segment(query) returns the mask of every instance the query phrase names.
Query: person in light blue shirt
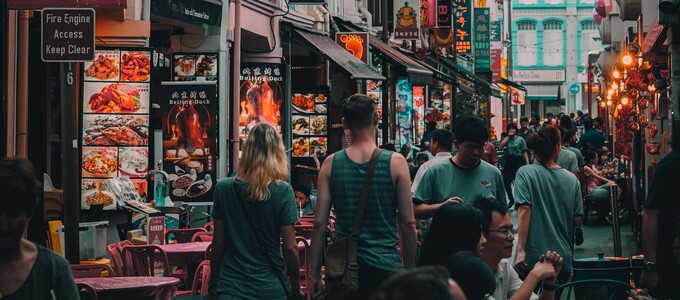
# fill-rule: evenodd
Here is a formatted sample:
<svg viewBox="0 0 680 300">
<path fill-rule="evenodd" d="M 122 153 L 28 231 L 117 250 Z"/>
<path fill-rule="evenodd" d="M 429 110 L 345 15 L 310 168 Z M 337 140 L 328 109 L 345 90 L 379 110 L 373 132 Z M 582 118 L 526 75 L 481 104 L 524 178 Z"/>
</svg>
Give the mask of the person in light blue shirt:
<svg viewBox="0 0 680 300">
<path fill-rule="evenodd" d="M 294 186 L 294 192 L 296 200 L 296 206 L 299 211 L 300 217 L 305 216 L 314 215 L 316 204 L 316 197 L 311 194 L 312 189 L 309 185 L 303 184 L 298 184 Z"/>
</svg>

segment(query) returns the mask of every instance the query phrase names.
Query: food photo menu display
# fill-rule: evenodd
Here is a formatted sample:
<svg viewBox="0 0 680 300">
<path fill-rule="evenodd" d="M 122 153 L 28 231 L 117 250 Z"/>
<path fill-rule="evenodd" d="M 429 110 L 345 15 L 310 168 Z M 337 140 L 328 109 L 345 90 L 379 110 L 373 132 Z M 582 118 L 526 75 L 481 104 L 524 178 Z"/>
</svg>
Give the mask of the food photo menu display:
<svg viewBox="0 0 680 300">
<path fill-rule="evenodd" d="M 217 122 L 217 88 L 215 80 L 210 82 L 162 82 L 163 147 L 163 170 L 169 175 L 170 187 L 170 196 L 173 202 L 212 202 L 214 188 L 216 184 Z"/>
<path fill-rule="evenodd" d="M 104 205 L 105 210 L 117 209 L 117 199 L 107 179 L 120 177 L 129 178 L 134 184 L 140 196 L 145 199 L 148 187 L 145 177 L 149 169 L 149 131 L 151 51 L 146 48 L 96 48 L 94 61 L 84 63 L 82 99 L 81 172 L 81 209 L 89 209 L 91 205 Z"/>
<path fill-rule="evenodd" d="M 316 153 L 316 157 L 325 157 L 327 153 L 328 119 L 328 93 L 319 91 L 298 91 L 292 93 L 292 121 L 291 125 L 292 131 L 292 157 L 311 157 Z"/>
<path fill-rule="evenodd" d="M 213 52 L 209 53 L 174 53 L 172 69 L 174 81 L 213 81 L 218 80 L 218 54 Z"/>
</svg>

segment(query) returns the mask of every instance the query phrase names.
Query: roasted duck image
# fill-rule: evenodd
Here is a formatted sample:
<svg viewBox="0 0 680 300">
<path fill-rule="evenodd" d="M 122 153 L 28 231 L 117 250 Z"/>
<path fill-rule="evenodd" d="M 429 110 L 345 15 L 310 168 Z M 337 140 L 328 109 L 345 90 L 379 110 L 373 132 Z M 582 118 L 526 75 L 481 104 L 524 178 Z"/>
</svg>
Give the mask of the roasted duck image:
<svg viewBox="0 0 680 300">
<path fill-rule="evenodd" d="M 149 136 L 148 118 L 144 116 L 126 116 L 104 115 L 100 115 L 88 120 L 89 125 L 84 129 L 83 140 L 85 145 L 110 145 L 133 146 L 147 145 Z"/>
<path fill-rule="evenodd" d="M 176 123 L 179 131 L 178 139 L 176 141 L 176 145 L 177 154 L 182 147 L 189 155 L 193 155 L 197 149 L 202 149 L 206 146 L 202 136 L 203 131 L 199 116 L 192 103 L 191 105 L 184 105 L 180 107 L 176 116 Z"/>
<path fill-rule="evenodd" d="M 257 122 L 265 122 L 275 126 L 279 125 L 277 113 L 279 109 L 279 104 L 274 97 L 274 92 L 269 85 L 266 76 L 264 81 L 248 82 L 249 88 L 246 94 L 246 97 L 250 108 L 248 116 L 248 122 L 254 121 Z"/>
<path fill-rule="evenodd" d="M 141 108 L 140 93 L 134 86 L 123 83 L 116 83 L 105 86 L 99 93 L 92 94 L 87 105 L 93 112 L 102 113 L 133 113 L 137 111 Z"/>
</svg>

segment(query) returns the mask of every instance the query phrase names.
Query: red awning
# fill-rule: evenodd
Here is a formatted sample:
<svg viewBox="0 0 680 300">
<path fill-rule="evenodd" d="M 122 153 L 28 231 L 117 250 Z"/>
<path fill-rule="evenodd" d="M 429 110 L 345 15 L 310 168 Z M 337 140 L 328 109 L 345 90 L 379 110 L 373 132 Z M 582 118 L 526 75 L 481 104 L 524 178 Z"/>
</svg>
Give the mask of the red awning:
<svg viewBox="0 0 680 300">
<path fill-rule="evenodd" d="M 658 20 L 658 16 L 657 16 L 651 26 L 649 30 L 645 36 L 643 46 L 644 44 L 644 53 L 648 53 L 651 51 L 655 51 L 656 48 L 664 43 L 666 39 L 666 33 L 667 27 L 662 24 L 659 24 Z"/>
<path fill-rule="evenodd" d="M 37 9 L 57 7 L 62 8 L 95 8 L 118 9 L 126 8 L 127 0 L 7 0 L 7 5 L 8 9 Z"/>
</svg>

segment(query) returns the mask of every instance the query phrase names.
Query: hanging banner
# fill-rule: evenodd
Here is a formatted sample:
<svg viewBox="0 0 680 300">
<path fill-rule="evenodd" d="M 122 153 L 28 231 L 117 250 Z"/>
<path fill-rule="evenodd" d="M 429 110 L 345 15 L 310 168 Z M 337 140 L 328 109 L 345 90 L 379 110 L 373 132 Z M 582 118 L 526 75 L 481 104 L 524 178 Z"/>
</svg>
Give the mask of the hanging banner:
<svg viewBox="0 0 680 300">
<path fill-rule="evenodd" d="M 491 49 L 490 52 L 491 67 L 492 77 L 492 82 L 495 83 L 499 83 L 502 81 L 501 70 L 501 62 L 502 56 L 501 58 L 502 50 L 500 49 Z"/>
<path fill-rule="evenodd" d="M 82 100 L 81 173 L 81 209 L 89 209 L 93 205 L 103 205 L 103 210 L 113 210 L 117 208 L 118 197 L 114 193 L 111 184 L 107 179 L 119 177 L 131 178 L 142 200 L 146 200 L 147 188 L 146 174 L 149 169 L 149 129 L 151 52 L 146 48 L 96 48 L 94 61 L 84 63 Z"/>
<path fill-rule="evenodd" d="M 398 132 L 396 136 L 398 139 L 398 146 L 400 147 L 405 144 L 413 144 L 413 123 L 412 119 L 413 105 L 413 89 L 410 81 L 406 78 L 397 78 L 396 99 L 397 100 L 396 107 L 396 113 L 398 128 Z"/>
<path fill-rule="evenodd" d="M 452 4 L 451 0 L 436 0 L 437 4 L 437 11 L 436 18 L 437 18 L 436 22 L 437 26 L 445 26 L 452 27 L 452 9 L 451 11 Z"/>
<path fill-rule="evenodd" d="M 454 36 L 451 27 L 445 26 L 447 27 L 436 27 L 433 29 L 433 33 L 435 42 L 435 46 L 441 48 L 446 48 L 454 44 Z"/>
<path fill-rule="evenodd" d="M 170 196 L 173 202 L 212 202 L 216 178 L 217 113 L 218 109 L 217 100 L 217 86 L 214 80 L 204 82 L 162 82 L 163 170 L 169 175 L 170 183 Z"/>
<path fill-rule="evenodd" d="M 418 145 L 420 144 L 425 131 L 425 124 L 424 120 L 425 110 L 425 87 L 421 86 L 413 86 L 413 116 L 415 128 L 414 127 L 415 137 L 414 143 Z"/>
<path fill-rule="evenodd" d="M 278 132 L 282 135 L 282 115 L 281 110 L 285 93 L 285 74 L 284 66 L 280 64 L 242 64 L 240 74 L 240 100 L 241 112 L 239 120 L 241 145 L 251 128 L 262 121 L 272 125 L 277 128 Z"/>
<path fill-rule="evenodd" d="M 455 46 L 457 54 L 471 54 L 472 52 L 472 5 L 472 0 L 455 0 L 458 5 L 458 10 L 461 15 L 454 20 L 455 24 L 454 28 L 455 28 L 454 34 L 455 38 Z"/>
<path fill-rule="evenodd" d="M 350 52 L 354 56 L 363 62 L 368 64 L 368 51 L 369 43 L 368 41 L 369 37 L 368 33 L 364 32 L 350 32 L 346 33 L 336 33 L 336 42 L 341 46 Z"/>
<path fill-rule="evenodd" d="M 491 69 L 490 56 L 490 30 L 489 26 L 490 18 L 490 13 L 489 8 L 474 8 L 474 35 L 475 45 L 474 49 L 475 63 L 475 73 L 480 72 L 487 72 Z"/>
<path fill-rule="evenodd" d="M 420 18 L 418 14 L 419 9 L 410 5 L 409 1 L 394 1 L 394 7 L 395 23 L 394 38 L 398 40 L 415 40 L 419 39 L 419 24 Z"/>
<path fill-rule="evenodd" d="M 438 2 L 441 0 L 420 0 L 420 28 L 432 28 L 438 24 Z"/>
</svg>

